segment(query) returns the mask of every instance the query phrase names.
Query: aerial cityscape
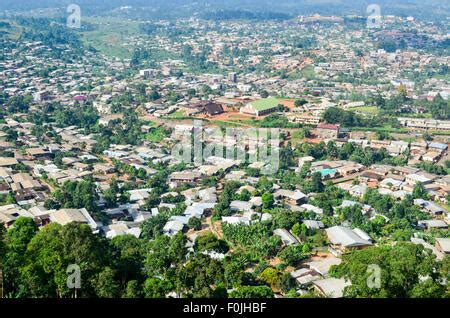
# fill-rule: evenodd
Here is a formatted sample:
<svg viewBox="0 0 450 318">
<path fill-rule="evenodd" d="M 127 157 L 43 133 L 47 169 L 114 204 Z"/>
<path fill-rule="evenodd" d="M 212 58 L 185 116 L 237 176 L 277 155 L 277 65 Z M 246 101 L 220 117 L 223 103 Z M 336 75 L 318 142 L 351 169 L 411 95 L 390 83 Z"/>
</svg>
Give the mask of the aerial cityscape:
<svg viewBox="0 0 450 318">
<path fill-rule="evenodd" d="M 389 0 L 325 1 L 189 0 L 34 0 L 0 1 L 0 298 L 291 298 L 450 298 L 450 5 L 449 1 Z"/>
</svg>

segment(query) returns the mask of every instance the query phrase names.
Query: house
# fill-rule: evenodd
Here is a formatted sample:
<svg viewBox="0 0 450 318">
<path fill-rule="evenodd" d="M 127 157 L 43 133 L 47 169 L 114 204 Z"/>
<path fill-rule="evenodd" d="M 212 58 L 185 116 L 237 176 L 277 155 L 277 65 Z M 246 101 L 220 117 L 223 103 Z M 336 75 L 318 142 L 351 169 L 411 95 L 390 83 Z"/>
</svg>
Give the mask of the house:
<svg viewBox="0 0 450 318">
<path fill-rule="evenodd" d="M 359 180 L 363 182 L 377 182 L 381 180 L 382 180 L 384 175 L 375 171 L 370 170 L 366 170 L 368 171 L 364 171 L 359 177 Z"/>
<path fill-rule="evenodd" d="M 418 183 L 427 184 L 431 183 L 432 181 L 431 179 L 425 176 L 417 174 L 410 174 L 406 176 L 405 181 L 407 184 L 413 187 Z"/>
<path fill-rule="evenodd" d="M 131 227 L 131 228 L 126 224 L 123 222 L 119 222 L 117 223 L 102 227 L 102 230 L 106 237 L 107 238 L 111 239 L 117 236 L 129 234 L 134 236 L 138 239 L 141 233 L 141 232 L 140 228 L 136 227 Z"/>
<path fill-rule="evenodd" d="M 252 209 L 253 205 L 249 202 L 236 200 L 230 203 L 230 210 L 233 212 L 248 212 L 252 211 Z"/>
<path fill-rule="evenodd" d="M 309 162 L 313 162 L 315 159 L 314 157 L 310 156 L 304 156 L 306 157 L 302 157 L 298 159 L 298 167 L 301 168 L 302 168 L 305 163 Z"/>
<path fill-rule="evenodd" d="M 7 228 L 8 228 L 13 225 L 13 224 L 17 218 L 22 216 L 25 217 L 33 217 L 33 215 L 26 210 L 22 209 L 19 205 L 14 204 L 10 204 L 8 205 L 0 206 L 0 224 L 1 224 Z"/>
<path fill-rule="evenodd" d="M 234 225 L 239 224 L 250 225 L 251 221 L 251 220 L 246 217 L 240 216 L 232 216 L 228 217 L 222 217 L 222 221 L 223 223 L 232 224 Z"/>
<path fill-rule="evenodd" d="M 201 172 L 189 171 L 182 171 L 180 172 L 174 172 L 169 176 L 169 180 L 170 182 L 179 183 L 195 183 L 200 180 L 201 176 Z"/>
<path fill-rule="evenodd" d="M 65 225 L 73 222 L 77 223 L 86 224 L 90 226 L 92 230 L 97 231 L 97 224 L 85 208 L 80 209 L 62 209 L 49 213 L 51 222 L 57 223 L 61 225 Z"/>
<path fill-rule="evenodd" d="M 281 239 L 283 243 L 283 245 L 288 246 L 299 244 L 299 242 L 290 232 L 285 229 L 278 229 L 274 230 L 274 235 L 279 236 Z"/>
<path fill-rule="evenodd" d="M 317 126 L 316 133 L 317 131 L 317 136 L 322 139 L 337 139 L 339 136 L 340 131 L 340 127 L 339 125 L 322 123 Z"/>
<path fill-rule="evenodd" d="M 414 202 L 415 205 L 419 205 L 420 206 L 429 213 L 434 216 L 442 216 L 445 211 L 444 209 L 435 203 L 421 199 L 415 199 Z"/>
<path fill-rule="evenodd" d="M 277 190 L 274 194 L 274 198 L 278 199 L 282 198 L 281 199 L 285 200 L 285 202 L 293 205 L 298 205 L 303 203 L 307 201 L 307 197 L 305 194 L 298 190 L 294 191 L 281 189 Z"/>
<path fill-rule="evenodd" d="M 442 154 L 440 153 L 442 152 L 434 151 L 428 151 L 427 153 L 423 154 L 422 159 L 424 161 L 432 162 L 433 163 L 437 162 L 440 158 Z"/>
<path fill-rule="evenodd" d="M 305 263 L 308 267 L 321 275 L 321 276 L 326 277 L 328 276 L 328 273 L 330 269 L 333 265 L 338 265 L 342 263 L 342 261 L 340 258 L 333 256 L 328 256 L 330 257 L 323 258 L 309 262 Z"/>
<path fill-rule="evenodd" d="M 0 167 L 10 167 L 15 165 L 19 163 L 18 162 L 16 158 L 10 157 L 0 157 Z"/>
<path fill-rule="evenodd" d="M 256 101 L 248 103 L 248 104 L 240 109 L 240 112 L 246 114 L 257 116 L 263 116 L 277 111 L 278 109 L 279 101 L 278 99 L 274 97 L 270 97 L 270 98 L 263 99 Z"/>
<path fill-rule="evenodd" d="M 203 106 L 203 110 L 206 115 L 211 116 L 215 116 L 223 113 L 224 111 L 223 107 L 219 104 L 211 102 L 210 102 Z"/>
<path fill-rule="evenodd" d="M 420 228 L 429 229 L 437 228 L 438 229 L 447 229 L 448 227 L 447 223 L 441 220 L 420 220 L 422 221 L 418 221 L 418 225 Z"/>
<path fill-rule="evenodd" d="M 198 192 L 198 196 L 203 203 L 216 203 L 217 201 L 216 187 L 211 187 L 206 189 L 201 190 Z"/>
<path fill-rule="evenodd" d="M 130 194 L 130 202 L 134 202 L 143 201 L 147 199 L 150 195 L 150 193 L 152 189 L 138 189 L 134 190 L 131 190 L 127 192 Z"/>
<path fill-rule="evenodd" d="M 361 171 L 364 169 L 364 166 L 360 164 L 356 163 L 351 163 L 349 162 L 340 167 L 337 167 L 336 169 L 339 174 L 343 176 L 347 176 Z"/>
<path fill-rule="evenodd" d="M 357 249 L 366 247 L 372 245 L 372 241 L 368 234 L 358 228 L 353 230 L 349 228 L 341 226 L 335 226 L 325 230 L 332 247 L 332 252 L 345 253 L 352 249 Z"/>
<path fill-rule="evenodd" d="M 360 207 L 363 214 L 367 214 L 372 211 L 372 207 L 370 205 L 362 204 L 358 202 L 349 200 L 343 200 L 342 204 L 341 205 L 337 207 L 333 207 L 334 210 L 341 208 L 344 208 L 356 206 Z"/>
<path fill-rule="evenodd" d="M 300 207 L 307 211 L 314 212 L 312 213 L 320 214 L 320 215 L 324 213 L 323 210 L 323 209 L 317 207 L 310 204 L 302 204 Z"/>
<path fill-rule="evenodd" d="M 448 149 L 448 145 L 443 143 L 433 142 L 431 142 L 428 146 L 429 149 L 439 150 L 437 151 L 442 152 Z"/>
<path fill-rule="evenodd" d="M 26 151 L 27 155 L 35 159 L 51 159 L 53 155 L 48 151 L 42 148 L 27 148 Z"/>
<path fill-rule="evenodd" d="M 450 238 L 436 238 L 435 241 L 435 247 L 442 253 L 448 255 L 450 254 Z"/>
<path fill-rule="evenodd" d="M 165 225 L 163 229 L 163 233 L 169 236 L 172 236 L 178 233 L 179 232 L 183 231 L 185 225 L 181 222 L 177 220 L 169 220 Z"/>
<path fill-rule="evenodd" d="M 313 283 L 313 284 L 316 290 L 321 294 L 326 297 L 333 298 L 343 298 L 344 288 L 352 284 L 350 282 L 343 279 L 331 278 L 326 278 L 328 279 L 316 280 Z"/>
<path fill-rule="evenodd" d="M 308 220 L 303 220 L 303 225 L 304 223 L 306 227 L 311 230 L 322 229 L 325 227 L 322 221 Z"/>
<path fill-rule="evenodd" d="M 215 203 L 193 203 L 193 205 L 187 207 L 184 213 L 185 216 L 192 217 L 202 218 L 208 210 L 210 213 L 213 209 L 215 205 Z"/>
<path fill-rule="evenodd" d="M 42 202 L 45 201 L 45 196 L 42 192 L 38 192 L 31 188 L 26 188 L 28 189 L 23 188 L 25 189 L 18 189 L 14 191 L 14 197 L 17 203 L 22 206 L 24 205 L 35 204 L 37 200 Z"/>
<path fill-rule="evenodd" d="M 304 268 L 300 268 L 300 269 L 294 271 L 290 273 L 291 277 L 295 279 L 297 284 L 302 288 L 305 288 L 312 284 L 315 280 L 322 279 L 321 275 L 313 270 L 311 269 Z"/>
<path fill-rule="evenodd" d="M 403 183 L 402 181 L 391 178 L 386 178 L 379 183 L 379 186 L 383 188 L 390 189 L 399 190 L 401 187 Z"/>
</svg>

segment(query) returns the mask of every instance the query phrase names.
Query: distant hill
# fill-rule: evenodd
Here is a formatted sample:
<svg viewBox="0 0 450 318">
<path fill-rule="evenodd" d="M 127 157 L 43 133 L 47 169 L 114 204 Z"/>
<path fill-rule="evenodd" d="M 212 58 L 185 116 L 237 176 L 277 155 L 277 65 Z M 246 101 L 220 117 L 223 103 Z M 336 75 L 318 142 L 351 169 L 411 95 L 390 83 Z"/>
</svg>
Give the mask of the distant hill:
<svg viewBox="0 0 450 318">
<path fill-rule="evenodd" d="M 444 0 L 348 0 L 225 0 L 105 0 L 0 0 L 0 11 L 27 11 L 42 8 L 59 8 L 62 12 L 69 4 L 74 3 L 80 5 L 83 13 L 89 15 L 126 16 L 132 18 L 159 18 L 182 17 L 212 13 L 222 10 L 247 11 L 257 15 L 262 12 L 267 13 L 287 14 L 291 16 L 300 15 L 308 15 L 316 13 L 323 15 L 349 15 L 354 14 L 365 15 L 367 6 L 372 3 L 376 3 L 381 6 L 383 14 L 389 14 L 405 16 L 410 15 L 420 18 L 443 20 L 450 16 L 450 1 Z"/>
</svg>

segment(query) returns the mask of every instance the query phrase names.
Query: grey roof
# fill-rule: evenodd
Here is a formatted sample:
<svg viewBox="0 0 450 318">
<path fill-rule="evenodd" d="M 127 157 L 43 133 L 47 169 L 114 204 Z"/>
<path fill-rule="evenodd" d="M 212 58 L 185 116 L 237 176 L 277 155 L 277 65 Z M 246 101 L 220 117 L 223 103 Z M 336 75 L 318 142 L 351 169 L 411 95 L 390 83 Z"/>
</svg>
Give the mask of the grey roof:
<svg viewBox="0 0 450 318">
<path fill-rule="evenodd" d="M 437 149 L 444 150 L 448 148 L 448 145 L 443 143 L 433 142 L 429 144 L 429 148 L 435 148 Z"/>
<path fill-rule="evenodd" d="M 345 247 L 352 247 L 372 245 L 372 243 L 366 239 L 369 236 L 361 230 L 356 232 L 349 228 L 341 226 L 335 226 L 327 229 L 326 230 L 328 237 L 332 244 L 341 245 Z M 363 232 L 365 238 L 360 236 Z"/>
<path fill-rule="evenodd" d="M 341 259 L 334 256 L 330 256 L 325 258 L 317 260 L 315 260 L 304 264 L 307 265 L 311 269 L 323 276 L 327 276 L 331 266 L 341 264 L 342 260 Z"/>
<path fill-rule="evenodd" d="M 436 242 L 438 243 L 441 248 L 441 250 L 445 253 L 450 253 L 450 238 L 435 238 Z"/>
<path fill-rule="evenodd" d="M 322 221 L 308 220 L 304 220 L 303 222 L 308 229 L 319 229 L 324 227 L 324 225 Z"/>
<path fill-rule="evenodd" d="M 289 246 L 290 245 L 298 244 L 299 243 L 297 239 L 285 229 L 276 229 L 275 231 L 274 229 L 274 234 L 280 237 L 283 243 L 284 244 Z"/>
<path fill-rule="evenodd" d="M 172 221 L 168 221 L 164 227 L 163 231 L 166 233 L 171 234 L 182 231 L 184 227 L 184 224 L 176 220 L 170 220 Z"/>
<path fill-rule="evenodd" d="M 331 278 L 326 278 L 328 279 L 318 280 L 314 281 L 313 284 L 319 288 L 327 297 L 334 298 L 339 298 L 343 297 L 343 292 L 345 287 L 351 285 L 351 283 L 343 279 Z"/>
<path fill-rule="evenodd" d="M 446 228 L 448 227 L 447 223 L 442 220 L 422 220 L 417 222 L 419 226 L 424 226 L 428 228 Z"/>
</svg>

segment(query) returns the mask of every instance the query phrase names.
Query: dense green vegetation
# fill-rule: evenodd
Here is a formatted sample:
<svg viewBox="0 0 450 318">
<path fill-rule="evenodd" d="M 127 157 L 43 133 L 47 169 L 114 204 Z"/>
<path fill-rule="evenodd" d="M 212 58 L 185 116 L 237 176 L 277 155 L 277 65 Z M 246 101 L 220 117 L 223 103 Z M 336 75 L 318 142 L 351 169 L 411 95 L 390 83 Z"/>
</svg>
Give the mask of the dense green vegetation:
<svg viewBox="0 0 450 318">
<path fill-rule="evenodd" d="M 436 262 L 435 257 L 430 250 L 423 249 L 423 246 L 410 243 L 400 243 L 395 246 L 388 246 L 370 247 L 364 250 L 356 251 L 343 257 L 343 263 L 332 268 L 332 275 L 352 280 L 352 285 L 345 288 L 344 295 L 348 297 L 401 298 L 434 298 L 449 297 L 449 290 L 442 285 L 442 281 L 449 278 L 449 260 L 448 256 L 443 263 Z M 373 288 L 366 282 L 370 281 L 377 282 L 370 277 L 375 273 L 367 270 L 372 265 L 376 265 L 381 269 L 380 286 Z"/>
<path fill-rule="evenodd" d="M 172 238 L 159 234 L 152 240 L 140 239 L 127 235 L 108 240 L 92 233 L 91 229 L 85 225 L 70 224 L 63 226 L 55 224 L 48 225 L 39 231 L 31 219 L 19 218 L 13 227 L 0 237 L 0 264 L 3 270 L 6 296 L 11 297 L 111 297 L 137 298 L 141 297 L 156 298 L 165 297 L 170 292 L 189 297 L 227 297 L 226 287 L 237 286 L 234 296 L 245 297 L 266 297 L 272 295 L 272 291 L 261 281 L 256 285 L 257 277 L 246 277 L 242 271 L 242 264 L 239 258 L 227 258 L 222 261 L 212 259 L 200 252 L 212 250 L 227 252 L 226 243 L 216 239 L 211 234 L 199 240 L 196 249 L 199 253 L 189 254 L 185 246 L 187 238 L 180 233 Z M 69 274 L 66 270 L 70 264 L 78 264 L 81 270 L 81 287 L 75 291 L 68 289 L 66 282 Z"/>
</svg>

